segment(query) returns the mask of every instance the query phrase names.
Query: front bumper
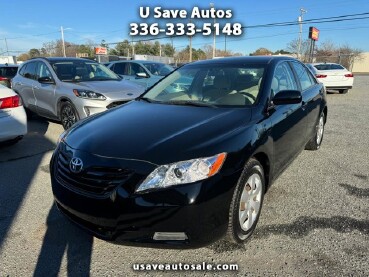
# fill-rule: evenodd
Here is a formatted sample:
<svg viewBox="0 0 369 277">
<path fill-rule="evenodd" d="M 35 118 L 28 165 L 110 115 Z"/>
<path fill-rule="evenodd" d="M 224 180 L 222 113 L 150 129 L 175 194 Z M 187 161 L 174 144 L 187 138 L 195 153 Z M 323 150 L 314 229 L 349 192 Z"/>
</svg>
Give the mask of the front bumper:
<svg viewBox="0 0 369 277">
<path fill-rule="evenodd" d="M 166 247 L 195 248 L 210 244 L 225 234 L 228 224 L 229 209 L 234 187 L 241 173 L 237 172 L 226 176 L 218 174 L 207 180 L 141 194 L 134 193 L 133 189 L 154 167 L 141 170 L 131 163 L 131 168 L 135 167 L 135 174 L 126 183 L 103 195 L 96 195 L 77 190 L 57 178 L 58 165 L 56 159 L 59 151 L 55 151 L 50 165 L 52 187 L 56 203 L 60 211 L 73 221 L 98 238 L 122 244 L 137 244 L 145 246 Z M 155 232 L 185 233 L 188 238 L 184 240 L 153 240 Z"/>
</svg>

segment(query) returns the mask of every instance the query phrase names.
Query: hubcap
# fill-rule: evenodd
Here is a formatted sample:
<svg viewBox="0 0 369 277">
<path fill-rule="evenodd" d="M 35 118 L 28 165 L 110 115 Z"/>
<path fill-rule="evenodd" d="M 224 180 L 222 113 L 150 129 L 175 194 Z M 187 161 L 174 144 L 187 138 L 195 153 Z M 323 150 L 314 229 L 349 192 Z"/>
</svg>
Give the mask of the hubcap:
<svg viewBox="0 0 369 277">
<path fill-rule="evenodd" d="M 251 176 L 249 178 L 244 186 L 241 196 L 239 208 L 239 222 L 241 227 L 244 232 L 250 230 L 256 220 L 258 215 L 260 211 L 262 189 L 262 183 L 261 179 L 259 175 L 255 173 Z"/>
<path fill-rule="evenodd" d="M 320 145 L 323 135 L 324 129 L 324 119 L 323 115 L 322 115 L 319 120 L 317 134 L 317 144 Z"/>
<path fill-rule="evenodd" d="M 69 106 L 65 106 L 62 111 L 62 122 L 63 126 L 67 129 L 71 127 L 76 121 L 76 116 L 72 108 L 68 105 Z"/>
</svg>

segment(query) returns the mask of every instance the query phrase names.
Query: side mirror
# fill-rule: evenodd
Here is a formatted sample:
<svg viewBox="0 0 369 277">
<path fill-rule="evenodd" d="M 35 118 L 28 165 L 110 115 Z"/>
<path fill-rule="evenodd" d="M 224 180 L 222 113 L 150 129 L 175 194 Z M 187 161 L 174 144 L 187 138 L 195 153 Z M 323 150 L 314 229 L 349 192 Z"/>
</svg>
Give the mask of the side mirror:
<svg viewBox="0 0 369 277">
<path fill-rule="evenodd" d="M 274 105 L 280 105 L 293 104 L 297 104 L 302 102 L 302 95 L 300 91 L 296 90 L 282 90 L 277 93 L 272 100 Z"/>
<path fill-rule="evenodd" d="M 136 76 L 139 78 L 149 78 L 148 74 L 144 72 L 139 72 L 141 73 L 136 73 Z"/>
<path fill-rule="evenodd" d="M 44 84 L 55 84 L 54 80 L 52 78 L 48 77 L 40 77 L 39 79 L 38 77 L 38 82 Z"/>
</svg>

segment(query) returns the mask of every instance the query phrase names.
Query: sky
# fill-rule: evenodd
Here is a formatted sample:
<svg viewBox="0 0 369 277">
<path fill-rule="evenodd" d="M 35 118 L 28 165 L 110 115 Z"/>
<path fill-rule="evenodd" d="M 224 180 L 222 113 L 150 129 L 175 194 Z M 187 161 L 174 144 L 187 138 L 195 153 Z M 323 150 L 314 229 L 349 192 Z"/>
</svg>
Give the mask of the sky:
<svg viewBox="0 0 369 277">
<path fill-rule="evenodd" d="M 337 46 L 347 44 L 354 48 L 358 48 L 365 52 L 369 52 L 369 0 L 289 0 L 283 1 L 231 0 L 214 0 L 204 1 L 182 0 L 170 1 L 166 0 L 136 1 L 111 0 L 99 1 L 92 0 L 86 1 L 65 0 L 61 1 L 21 0 L 16 1 L 0 0 L 0 55 L 5 55 L 8 49 L 10 55 L 18 55 L 25 52 L 32 48 L 40 49 L 44 43 L 56 40 L 61 38 L 60 26 L 63 26 L 65 41 L 80 44 L 92 41 L 98 44 L 103 40 L 109 43 L 119 42 L 125 39 L 132 39 L 129 35 L 129 23 L 153 22 L 166 23 L 166 19 L 141 19 L 139 15 L 139 7 L 161 7 L 165 9 L 184 9 L 190 12 L 194 6 L 208 10 L 211 1 L 216 9 L 232 10 L 232 17 L 231 22 L 241 23 L 245 28 L 242 37 L 228 37 L 226 41 L 226 49 L 246 55 L 263 46 L 273 51 L 286 48 L 287 44 L 299 36 L 299 25 L 279 27 L 255 28 L 251 26 L 274 23 L 296 21 L 300 13 L 300 8 L 304 8 L 307 12 L 302 16 L 304 20 L 314 19 L 362 13 L 368 13 L 364 19 L 338 22 L 307 24 L 303 26 L 302 38 L 308 38 L 308 26 L 313 26 L 321 30 L 318 44 L 327 41 L 332 41 Z M 213 36 L 207 37 L 197 34 L 193 39 L 193 48 L 201 48 L 208 44 L 213 45 Z M 189 42 L 187 37 L 173 38 L 173 44 L 177 51 L 185 48 Z M 225 46 L 225 36 L 218 36 L 216 40 L 216 47 L 223 50 Z M 212 19 L 205 21 L 193 20 L 197 26 Z M 160 39 L 160 43 L 170 43 L 170 39 Z M 179 22 L 187 23 L 189 19 L 183 19 Z M 141 37 L 134 37 L 133 40 L 137 40 Z M 228 20 L 219 21 L 224 23 Z"/>
</svg>

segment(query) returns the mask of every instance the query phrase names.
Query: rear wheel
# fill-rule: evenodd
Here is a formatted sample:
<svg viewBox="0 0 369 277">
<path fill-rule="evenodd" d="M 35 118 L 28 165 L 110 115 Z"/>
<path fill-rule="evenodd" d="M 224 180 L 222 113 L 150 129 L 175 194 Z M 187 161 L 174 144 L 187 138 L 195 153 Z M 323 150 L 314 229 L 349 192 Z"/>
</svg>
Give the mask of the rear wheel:
<svg viewBox="0 0 369 277">
<path fill-rule="evenodd" d="M 348 93 L 348 89 L 342 89 L 338 91 L 340 92 L 338 93 L 343 94 L 347 94 Z"/>
<path fill-rule="evenodd" d="M 323 112 L 320 117 L 318 123 L 316 127 L 316 132 L 314 137 L 309 141 L 305 147 L 306 150 L 317 150 L 319 149 L 323 139 L 324 131 L 325 120 L 325 116 L 324 112 Z"/>
<path fill-rule="evenodd" d="M 262 165 L 256 159 L 250 159 L 245 166 L 241 176 L 235 189 L 230 207 L 229 216 L 229 222 L 227 236 L 228 241 L 235 243 L 241 243 L 251 236 L 255 228 L 259 218 L 265 191 L 265 179 Z"/>
<path fill-rule="evenodd" d="M 73 105 L 69 102 L 68 101 L 62 103 L 60 109 L 60 117 L 62 125 L 66 131 L 68 129 L 79 120 L 79 116 L 76 110 Z"/>
</svg>

